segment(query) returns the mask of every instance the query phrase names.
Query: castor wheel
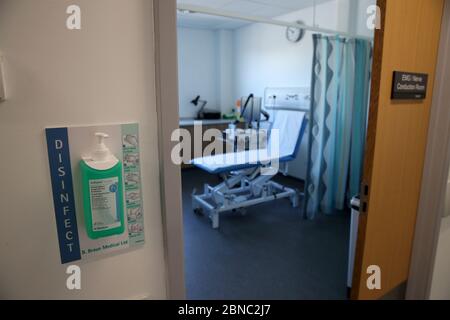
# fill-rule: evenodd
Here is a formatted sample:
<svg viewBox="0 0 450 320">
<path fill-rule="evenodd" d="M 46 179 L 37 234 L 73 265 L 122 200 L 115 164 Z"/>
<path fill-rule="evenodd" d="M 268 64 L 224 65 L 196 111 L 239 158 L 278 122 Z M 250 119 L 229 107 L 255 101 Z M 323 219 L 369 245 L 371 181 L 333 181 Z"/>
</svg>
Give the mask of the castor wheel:
<svg viewBox="0 0 450 320">
<path fill-rule="evenodd" d="M 204 216 L 204 214 L 203 209 L 199 208 L 195 208 L 197 209 L 194 209 L 194 214 L 198 216 Z"/>
</svg>

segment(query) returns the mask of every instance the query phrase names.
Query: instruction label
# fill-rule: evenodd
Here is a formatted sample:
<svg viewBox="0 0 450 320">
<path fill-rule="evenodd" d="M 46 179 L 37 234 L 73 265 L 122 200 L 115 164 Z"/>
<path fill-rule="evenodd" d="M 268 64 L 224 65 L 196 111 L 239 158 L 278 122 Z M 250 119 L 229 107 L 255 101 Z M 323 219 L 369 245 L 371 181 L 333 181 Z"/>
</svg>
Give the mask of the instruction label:
<svg viewBox="0 0 450 320">
<path fill-rule="evenodd" d="M 122 135 L 124 167 L 125 199 L 128 227 L 129 240 L 131 245 L 143 244 L 145 242 L 144 225 L 142 194 L 141 183 L 140 160 L 140 154 L 138 128 L 134 125 L 124 125 L 122 128 Z"/>
<path fill-rule="evenodd" d="M 93 227 L 94 231 L 101 231 L 113 229 L 120 227 L 121 223 L 120 218 L 117 213 L 118 201 L 117 195 L 119 179 L 116 176 L 115 178 L 94 180 L 89 180 Z"/>
</svg>

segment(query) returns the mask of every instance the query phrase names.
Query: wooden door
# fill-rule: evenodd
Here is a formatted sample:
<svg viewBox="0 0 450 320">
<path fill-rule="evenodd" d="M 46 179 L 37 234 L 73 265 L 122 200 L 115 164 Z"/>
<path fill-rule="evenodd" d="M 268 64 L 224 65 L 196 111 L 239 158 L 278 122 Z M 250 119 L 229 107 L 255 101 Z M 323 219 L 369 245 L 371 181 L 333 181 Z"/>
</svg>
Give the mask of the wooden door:
<svg viewBox="0 0 450 320">
<path fill-rule="evenodd" d="M 382 10 L 382 29 L 376 32 L 372 94 L 362 202 L 362 214 L 359 231 L 352 299 L 379 299 L 406 281 L 408 277 L 426 148 L 433 86 L 439 42 L 444 0 L 379 0 L 378 4 Z M 429 74 L 428 95 L 424 101 L 391 101 L 393 71 L 403 71 Z M 367 286 L 368 267 L 373 265 L 381 268 L 381 290 L 369 290 Z"/>
</svg>

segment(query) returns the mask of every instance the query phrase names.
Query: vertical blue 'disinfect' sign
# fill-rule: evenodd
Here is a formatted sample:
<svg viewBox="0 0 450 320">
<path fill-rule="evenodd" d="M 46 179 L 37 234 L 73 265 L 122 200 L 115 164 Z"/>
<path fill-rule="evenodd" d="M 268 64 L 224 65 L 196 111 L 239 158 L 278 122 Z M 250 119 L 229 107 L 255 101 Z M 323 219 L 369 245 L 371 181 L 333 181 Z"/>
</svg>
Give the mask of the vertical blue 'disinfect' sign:
<svg viewBox="0 0 450 320">
<path fill-rule="evenodd" d="M 76 214 L 72 172 L 70 158 L 70 154 L 67 128 L 58 128 L 54 129 L 46 129 L 46 134 L 51 177 L 55 212 L 61 259 L 62 264 L 80 260 L 81 256 Z"/>
</svg>

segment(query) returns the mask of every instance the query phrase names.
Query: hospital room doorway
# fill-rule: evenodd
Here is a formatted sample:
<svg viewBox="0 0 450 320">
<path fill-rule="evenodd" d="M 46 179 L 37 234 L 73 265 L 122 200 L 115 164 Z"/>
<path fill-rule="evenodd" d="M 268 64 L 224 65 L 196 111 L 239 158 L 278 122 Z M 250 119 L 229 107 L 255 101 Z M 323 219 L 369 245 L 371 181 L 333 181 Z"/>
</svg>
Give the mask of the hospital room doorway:
<svg viewBox="0 0 450 320">
<path fill-rule="evenodd" d="M 179 130 L 174 137 L 180 142 L 176 151 L 182 171 L 182 191 L 186 289 L 187 299 L 348 299 L 353 277 L 353 267 L 358 227 L 359 205 L 358 197 L 363 174 L 372 69 L 374 29 L 368 27 L 367 9 L 376 4 L 375 0 L 354 1 L 334 0 L 263 1 L 229 0 L 224 1 L 200 0 L 178 0 L 177 22 L 179 97 Z"/>
</svg>

